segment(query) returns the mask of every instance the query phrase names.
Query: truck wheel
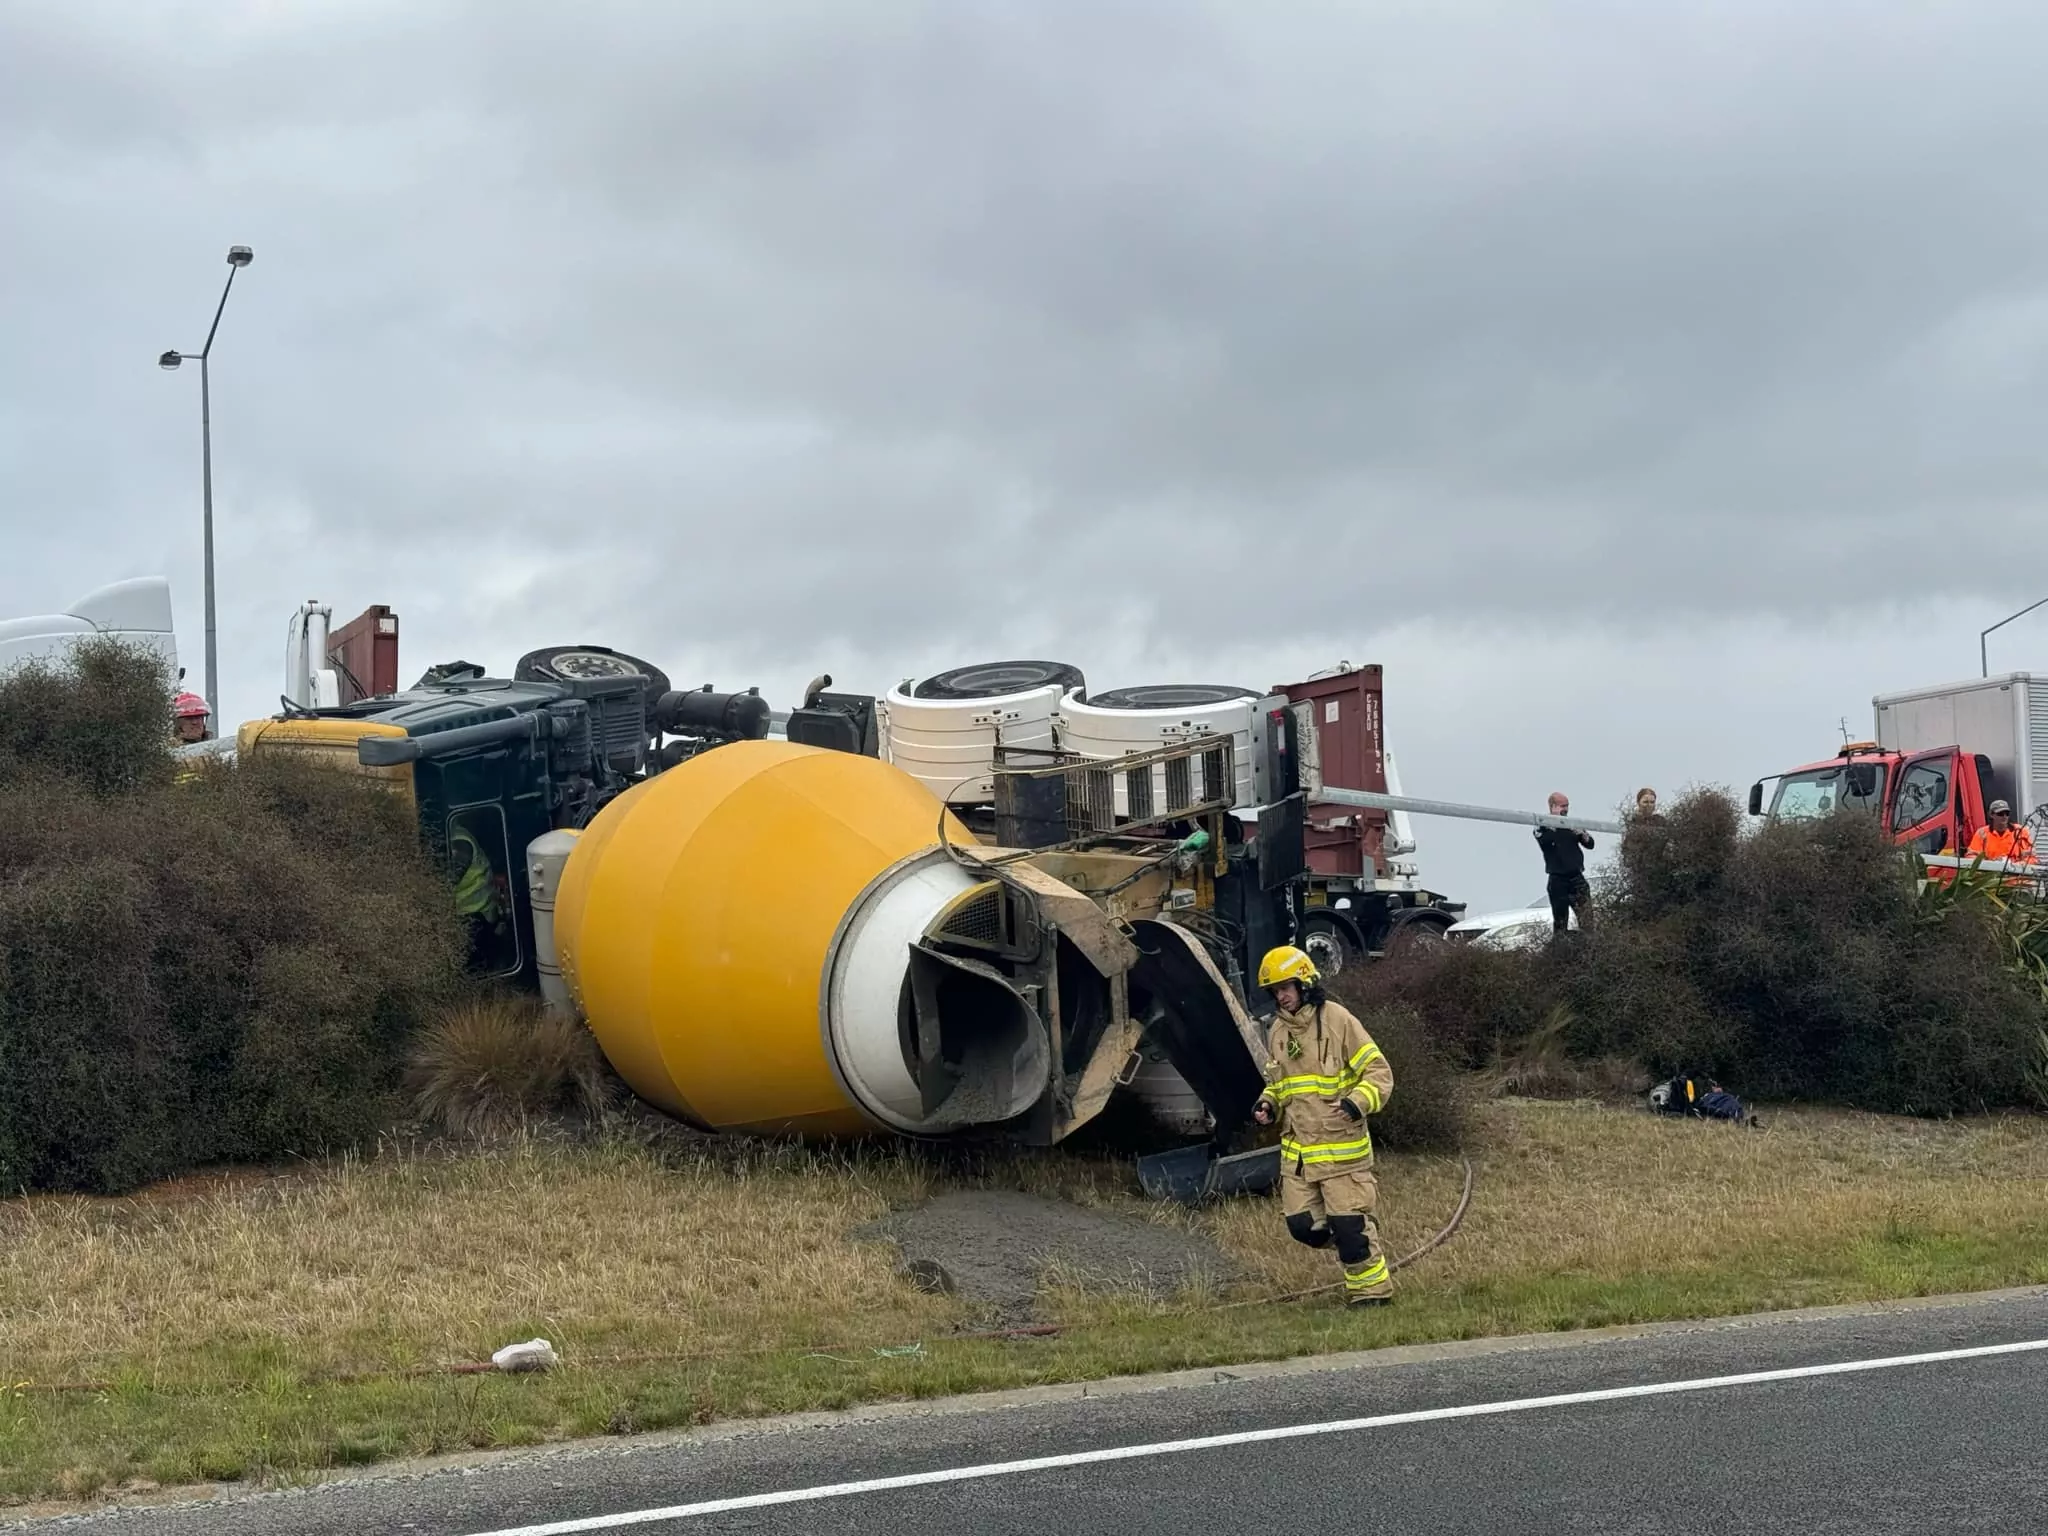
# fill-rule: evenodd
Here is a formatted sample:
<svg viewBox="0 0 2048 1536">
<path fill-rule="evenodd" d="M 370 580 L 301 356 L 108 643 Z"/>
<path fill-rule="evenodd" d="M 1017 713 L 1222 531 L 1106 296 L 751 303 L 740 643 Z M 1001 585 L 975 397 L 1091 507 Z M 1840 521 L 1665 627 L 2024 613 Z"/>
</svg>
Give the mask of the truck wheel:
<svg viewBox="0 0 2048 1536">
<path fill-rule="evenodd" d="M 650 706 L 671 688 L 665 672 L 640 659 L 599 645 L 585 644 L 574 646 L 548 647 L 522 656 L 514 668 L 514 679 L 522 681 L 573 682 L 622 677 L 637 673 L 647 677 L 647 699 Z"/>
<path fill-rule="evenodd" d="M 1447 932 L 1450 921 L 1445 915 L 1426 908 L 1412 908 L 1399 913 L 1392 920 L 1384 951 L 1388 958 L 1402 957 L 1449 943 Z"/>
<path fill-rule="evenodd" d="M 1361 950 L 1343 922 L 1327 913 L 1313 913 L 1304 918 L 1302 947 L 1314 962 L 1326 981 L 1341 975 L 1347 967 L 1363 959 Z"/>
</svg>

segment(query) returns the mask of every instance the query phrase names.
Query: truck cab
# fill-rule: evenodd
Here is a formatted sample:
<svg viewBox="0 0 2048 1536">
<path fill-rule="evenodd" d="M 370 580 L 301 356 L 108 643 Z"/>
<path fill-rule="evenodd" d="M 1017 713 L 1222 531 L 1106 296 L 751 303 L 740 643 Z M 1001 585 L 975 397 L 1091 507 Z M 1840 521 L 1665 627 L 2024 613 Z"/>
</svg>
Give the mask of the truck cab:
<svg viewBox="0 0 2048 1536">
<path fill-rule="evenodd" d="M 1847 743 L 1833 759 L 1808 764 L 1779 776 L 1766 806 L 1764 780 L 1751 787 L 1749 812 L 1779 821 L 1823 817 L 1842 809 L 1878 814 L 1892 840 L 1921 854 L 1951 854 L 1965 848 L 1986 819 L 1985 807 L 1997 795 L 1991 792 L 1991 759 L 1953 745 L 1914 752 L 1892 751 L 1873 741 Z"/>
<path fill-rule="evenodd" d="M 757 692 L 674 691 L 650 664 L 595 646 L 533 652 L 505 679 L 464 661 L 433 668 L 410 688 L 346 703 L 290 706 L 278 716 L 244 723 L 237 736 L 237 756 L 293 755 L 368 778 L 402 797 L 419 822 L 423 844 L 448 874 L 469 931 L 471 971 L 532 989 L 548 961 L 536 937 L 527 856 L 533 842 L 553 830 L 580 830 L 608 802 L 636 784 L 716 745 L 767 736 L 772 712 Z M 815 716 L 832 725 L 834 696 L 822 696 L 791 717 L 799 727 Z"/>
<path fill-rule="evenodd" d="M 1823 815 L 1844 807 L 1880 813 L 1889 837 L 1902 846 L 1927 855 L 1961 855 L 1987 821 L 1986 807 L 1997 799 L 2009 802 L 2017 822 L 2029 825 L 2038 846 L 2048 840 L 2048 681 L 2020 671 L 1873 697 L 1873 739 L 1846 744 L 1835 758 L 1780 774 L 1766 807 L 1763 780 L 1751 788 L 1750 813 L 1784 820 Z"/>
<path fill-rule="evenodd" d="M 80 643 L 94 636 L 113 638 L 161 657 L 168 677 L 181 677 L 175 640 L 169 582 L 160 576 L 125 580 L 95 590 L 68 605 L 62 613 L 0 621 L 0 673 L 29 662 L 66 663 Z"/>
</svg>

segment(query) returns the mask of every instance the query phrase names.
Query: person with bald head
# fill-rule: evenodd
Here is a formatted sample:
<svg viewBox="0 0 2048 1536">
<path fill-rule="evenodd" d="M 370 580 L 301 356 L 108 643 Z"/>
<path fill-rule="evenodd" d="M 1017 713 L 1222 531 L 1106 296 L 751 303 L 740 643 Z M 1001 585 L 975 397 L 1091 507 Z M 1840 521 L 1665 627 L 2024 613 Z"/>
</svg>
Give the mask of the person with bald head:
<svg viewBox="0 0 2048 1536">
<path fill-rule="evenodd" d="M 1581 931 L 1589 926 L 1591 890 L 1584 873 L 1584 852 L 1594 847 L 1594 840 L 1588 832 L 1553 826 L 1536 827 L 1534 835 L 1543 855 L 1555 935 L 1567 933 L 1572 913 L 1576 913 Z M 1562 792 L 1552 792 L 1547 803 L 1551 817 L 1563 817 L 1569 815 L 1569 798 Z"/>
</svg>

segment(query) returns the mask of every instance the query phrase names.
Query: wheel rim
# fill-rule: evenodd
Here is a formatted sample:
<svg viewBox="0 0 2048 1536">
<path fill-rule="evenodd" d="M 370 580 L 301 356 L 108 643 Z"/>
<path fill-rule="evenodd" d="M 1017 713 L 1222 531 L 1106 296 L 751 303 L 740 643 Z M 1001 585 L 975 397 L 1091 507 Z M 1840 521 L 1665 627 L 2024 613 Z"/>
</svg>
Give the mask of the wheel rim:
<svg viewBox="0 0 2048 1536">
<path fill-rule="evenodd" d="M 1408 923 L 1400 926 L 1390 940 L 1389 947 L 1390 952 L 1399 953 L 1418 948 L 1439 946 L 1449 942 L 1444 927 L 1436 923 Z"/>
<path fill-rule="evenodd" d="M 1333 978 L 1342 974 L 1345 964 L 1345 947 L 1337 934 L 1327 928 L 1316 928 L 1305 934 L 1303 947 L 1324 977 Z"/>
<path fill-rule="evenodd" d="M 549 664 L 560 677 L 579 680 L 592 680 L 640 675 L 640 669 L 619 656 L 591 651 L 568 651 L 555 654 Z"/>
</svg>

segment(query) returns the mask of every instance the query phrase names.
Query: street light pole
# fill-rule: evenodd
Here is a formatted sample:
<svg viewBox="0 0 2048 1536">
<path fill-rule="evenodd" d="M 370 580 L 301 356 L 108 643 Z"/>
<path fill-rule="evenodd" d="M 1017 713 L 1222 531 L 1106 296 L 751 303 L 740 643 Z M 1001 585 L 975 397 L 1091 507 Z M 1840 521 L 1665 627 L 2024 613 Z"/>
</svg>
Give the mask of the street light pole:
<svg viewBox="0 0 2048 1536">
<path fill-rule="evenodd" d="M 1980 676 L 1988 678 L 1988 635 L 2010 623 L 2048 604 L 2048 597 L 2044 597 L 1990 626 L 1980 633 Z"/>
<path fill-rule="evenodd" d="M 211 485 L 210 420 L 210 381 L 207 355 L 212 340 L 209 334 L 207 350 L 201 352 L 202 407 L 203 563 L 204 589 L 204 660 L 207 709 L 207 734 L 210 739 L 218 739 L 218 691 L 213 511 Z"/>
<path fill-rule="evenodd" d="M 218 686 L 215 575 L 210 432 L 210 352 L 237 271 L 253 262 L 253 252 L 248 246 L 231 246 L 226 258 L 231 269 L 202 349 L 195 355 L 201 364 L 202 404 L 203 573 L 204 579 L 205 671 L 208 735 L 216 738 L 219 701 Z M 176 370 L 188 355 L 172 350 L 161 354 L 158 365 L 167 370 Z"/>
</svg>

